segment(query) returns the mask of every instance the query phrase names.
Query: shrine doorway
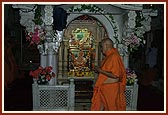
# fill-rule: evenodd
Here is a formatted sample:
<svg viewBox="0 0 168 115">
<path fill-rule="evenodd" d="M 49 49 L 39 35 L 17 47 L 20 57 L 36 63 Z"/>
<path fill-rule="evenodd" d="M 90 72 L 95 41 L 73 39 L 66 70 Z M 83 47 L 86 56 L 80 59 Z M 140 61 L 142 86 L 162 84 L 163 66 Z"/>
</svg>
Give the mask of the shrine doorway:
<svg viewBox="0 0 168 115">
<path fill-rule="evenodd" d="M 86 15 L 81 15 L 70 21 L 67 27 L 64 31 L 63 38 L 59 52 L 58 58 L 59 62 L 58 69 L 58 74 L 59 78 L 63 77 L 64 78 L 69 77 L 94 78 L 95 74 L 92 69 L 99 64 L 103 57 L 99 49 L 99 42 L 104 38 L 109 37 L 108 34 L 107 30 L 103 24 L 96 18 L 92 16 Z M 79 55 L 82 54 L 82 56 Z"/>
</svg>

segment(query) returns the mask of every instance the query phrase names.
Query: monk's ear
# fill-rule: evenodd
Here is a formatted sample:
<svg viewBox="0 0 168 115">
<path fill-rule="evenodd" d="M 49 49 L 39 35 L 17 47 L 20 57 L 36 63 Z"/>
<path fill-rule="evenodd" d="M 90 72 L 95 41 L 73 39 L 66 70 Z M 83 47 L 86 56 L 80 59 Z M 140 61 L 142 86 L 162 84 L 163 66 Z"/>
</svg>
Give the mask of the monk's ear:
<svg viewBox="0 0 168 115">
<path fill-rule="evenodd" d="M 113 45 L 111 44 L 107 44 L 106 47 L 111 49 L 112 47 L 113 49 Z"/>
</svg>

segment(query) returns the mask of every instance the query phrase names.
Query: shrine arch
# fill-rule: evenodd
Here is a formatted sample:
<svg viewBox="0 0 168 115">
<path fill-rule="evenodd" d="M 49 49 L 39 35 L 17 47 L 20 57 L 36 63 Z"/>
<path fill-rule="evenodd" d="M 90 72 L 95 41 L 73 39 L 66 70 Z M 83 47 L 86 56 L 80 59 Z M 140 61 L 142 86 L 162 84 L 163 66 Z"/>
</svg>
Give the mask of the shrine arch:
<svg viewBox="0 0 168 115">
<path fill-rule="evenodd" d="M 67 22 L 67 26 L 63 33 L 63 40 L 61 44 L 61 46 L 59 50 L 59 54 L 58 56 L 59 60 L 58 69 L 58 76 L 68 76 L 68 74 L 65 74 L 69 71 L 68 67 L 69 68 L 68 64 L 69 62 L 68 54 L 69 50 L 68 51 L 69 45 L 68 47 L 70 37 L 68 36 L 71 34 L 71 30 L 72 31 L 79 27 L 80 28 L 86 28 L 92 32 L 93 32 L 94 36 L 96 40 L 95 50 L 96 57 L 95 62 L 96 63 L 92 64 L 96 66 L 99 65 L 100 59 L 101 61 L 103 57 L 99 49 L 99 43 L 103 38 L 108 37 L 112 39 L 116 46 L 116 39 L 112 36 L 114 36 L 114 31 L 112 26 L 112 22 L 106 17 L 102 15 L 78 14 L 70 14 L 68 17 Z M 77 21 L 81 21 L 79 18 L 83 16 L 86 16 L 90 18 L 96 22 L 96 24 L 85 24 L 88 26 L 81 26 L 80 23 L 77 22 L 77 25 L 76 22 Z M 92 26 L 98 25 L 97 24 L 101 26 L 99 27 L 95 27 L 95 28 Z M 101 33 L 102 34 L 98 35 L 99 31 Z M 85 20 L 81 20 L 84 21 L 88 22 Z M 98 32 L 97 29 L 99 30 Z M 98 55 L 99 54 L 101 55 Z"/>
<path fill-rule="evenodd" d="M 93 17 L 103 25 L 107 33 L 108 37 L 112 39 L 114 43 L 115 45 L 117 41 L 113 36 L 114 36 L 114 30 L 112 24 L 108 18 L 106 16 L 102 15 L 98 15 L 86 14 L 87 15 Z M 75 19 L 78 17 L 82 16 L 83 15 L 85 14 L 70 14 L 67 19 L 67 26 Z"/>
</svg>

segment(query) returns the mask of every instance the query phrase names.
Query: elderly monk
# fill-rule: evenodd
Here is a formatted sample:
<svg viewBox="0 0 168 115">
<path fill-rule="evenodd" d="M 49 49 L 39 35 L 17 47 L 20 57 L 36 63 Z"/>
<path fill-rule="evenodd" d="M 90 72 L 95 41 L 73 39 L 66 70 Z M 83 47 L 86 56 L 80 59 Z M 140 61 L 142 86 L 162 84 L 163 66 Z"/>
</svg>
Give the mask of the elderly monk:
<svg viewBox="0 0 168 115">
<path fill-rule="evenodd" d="M 117 49 L 113 47 L 113 43 L 111 39 L 107 38 L 106 38 L 101 41 L 101 50 L 102 52 L 105 57 L 103 61 L 102 62 L 100 67 L 95 67 L 95 71 L 99 73 L 98 78 L 95 84 L 94 91 L 92 99 L 91 111 L 122 111 L 126 110 L 126 104 L 125 93 L 124 93 L 126 85 L 126 73 L 124 65 Z"/>
</svg>

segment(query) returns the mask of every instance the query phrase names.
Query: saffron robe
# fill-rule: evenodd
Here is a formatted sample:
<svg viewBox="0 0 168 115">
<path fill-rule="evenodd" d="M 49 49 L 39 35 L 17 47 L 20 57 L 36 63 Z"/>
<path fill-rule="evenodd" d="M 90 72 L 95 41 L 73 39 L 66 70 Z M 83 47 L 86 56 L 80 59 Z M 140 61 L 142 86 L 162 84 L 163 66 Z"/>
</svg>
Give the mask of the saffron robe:
<svg viewBox="0 0 168 115">
<path fill-rule="evenodd" d="M 119 77 L 119 82 L 112 83 L 106 84 L 104 84 L 104 81 L 107 80 L 108 77 L 106 75 L 99 73 L 98 79 L 97 80 L 95 84 L 92 100 L 91 111 L 99 111 L 101 107 L 101 104 L 103 104 L 104 110 L 107 111 L 122 111 L 126 110 L 126 102 L 125 95 L 126 79 L 126 73 L 124 65 L 120 56 L 116 48 L 112 48 L 110 51 L 106 52 L 106 56 L 104 60 L 102 62 L 101 69 L 105 71 L 112 72 L 115 76 Z"/>
</svg>

